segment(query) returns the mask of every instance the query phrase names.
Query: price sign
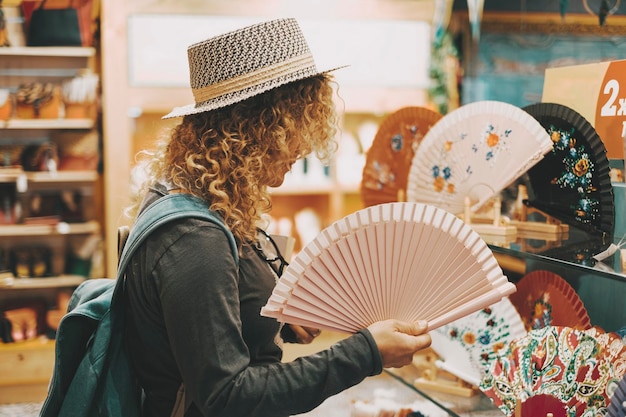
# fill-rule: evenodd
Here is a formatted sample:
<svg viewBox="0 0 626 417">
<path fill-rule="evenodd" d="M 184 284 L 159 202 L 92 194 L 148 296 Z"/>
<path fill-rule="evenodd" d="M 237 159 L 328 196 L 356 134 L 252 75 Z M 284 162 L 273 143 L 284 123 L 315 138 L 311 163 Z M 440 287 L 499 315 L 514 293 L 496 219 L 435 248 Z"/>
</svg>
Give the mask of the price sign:
<svg viewBox="0 0 626 417">
<path fill-rule="evenodd" d="M 542 101 L 563 104 L 575 110 L 588 120 L 594 127 L 605 145 L 608 159 L 624 159 L 624 144 L 623 135 L 626 131 L 626 60 L 552 68 L 547 69 L 545 73 L 544 86 Z"/>
<path fill-rule="evenodd" d="M 623 137 L 626 133 L 626 60 L 610 62 L 606 71 L 597 100 L 595 119 L 595 127 L 597 132 L 605 144 L 608 154 L 619 154 L 621 149 L 622 159 L 624 156 Z"/>
</svg>

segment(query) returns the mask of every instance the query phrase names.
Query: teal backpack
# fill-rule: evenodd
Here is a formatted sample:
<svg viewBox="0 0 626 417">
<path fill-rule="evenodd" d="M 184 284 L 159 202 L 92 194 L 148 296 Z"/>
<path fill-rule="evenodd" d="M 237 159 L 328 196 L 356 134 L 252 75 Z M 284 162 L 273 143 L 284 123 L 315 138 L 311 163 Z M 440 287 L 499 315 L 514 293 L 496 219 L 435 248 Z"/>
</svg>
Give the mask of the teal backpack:
<svg viewBox="0 0 626 417">
<path fill-rule="evenodd" d="M 238 263 L 238 251 L 233 235 L 217 214 L 209 210 L 205 202 L 198 198 L 185 194 L 170 194 L 160 198 L 140 214 L 129 233 L 119 260 L 117 276 L 115 280 L 105 278 L 86 280 L 75 289 L 70 300 L 67 314 L 61 320 L 56 336 L 55 363 L 47 397 L 40 412 L 40 417 L 140 417 L 142 392 L 126 352 L 123 336 L 125 332 L 123 294 L 126 267 L 136 249 L 155 229 L 172 220 L 189 217 L 204 219 L 220 226 L 228 237 L 234 258 Z"/>
</svg>

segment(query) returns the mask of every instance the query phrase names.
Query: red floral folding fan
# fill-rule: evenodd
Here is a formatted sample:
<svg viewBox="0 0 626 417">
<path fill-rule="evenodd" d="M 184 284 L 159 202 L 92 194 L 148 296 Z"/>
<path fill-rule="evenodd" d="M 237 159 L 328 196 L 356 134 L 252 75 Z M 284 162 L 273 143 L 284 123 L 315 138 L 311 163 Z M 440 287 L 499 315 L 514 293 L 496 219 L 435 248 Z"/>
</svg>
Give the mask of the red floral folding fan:
<svg viewBox="0 0 626 417">
<path fill-rule="evenodd" d="M 525 203 L 563 222 L 589 232 L 612 236 L 614 224 L 614 209 L 613 192 L 609 173 L 610 169 L 605 146 L 594 128 L 581 114 L 566 106 L 554 103 L 538 103 L 523 108 L 531 115 L 546 129 L 552 139 L 553 149 L 536 165 L 528 171 L 530 183 L 529 198 Z"/>
<path fill-rule="evenodd" d="M 545 416 L 549 411 L 556 415 L 564 415 L 555 406 L 557 400 L 568 417 L 597 416 L 606 415 L 612 394 L 626 371 L 626 347 L 616 333 L 605 333 L 596 329 L 578 330 L 567 327 L 549 326 L 539 329 L 530 331 L 527 335 L 514 341 L 505 349 L 499 351 L 497 357 L 492 363 L 488 374 L 481 380 L 480 388 L 506 416 L 513 416 L 517 408 L 526 404 L 527 416 Z M 548 396 L 538 399 L 530 399 L 537 396 Z"/>
<path fill-rule="evenodd" d="M 538 270 L 526 274 L 516 285 L 518 290 L 509 297 L 522 319 L 527 330 L 539 329 L 548 326 L 566 326 L 581 330 L 591 328 L 591 322 L 585 306 L 573 287 L 563 278 L 557 274 L 544 270 Z"/>
<path fill-rule="evenodd" d="M 488 246 L 473 229 L 451 213 L 433 206 L 418 203 L 396 202 L 376 205 L 362 209 L 337 221 L 326 228 L 300 251 L 281 276 L 261 314 L 288 323 L 352 333 L 377 321 L 393 318 L 406 321 L 427 320 L 431 330 L 491 305 L 516 290 L 505 276 Z"/>
<path fill-rule="evenodd" d="M 361 195 L 363 202 L 366 207 L 382 203 L 405 201 L 408 174 L 412 159 L 424 136 L 432 126 L 440 119 L 443 115 L 424 107 L 413 106 L 402 108 L 386 116 L 381 123 L 366 156 L 366 160 L 361 183 Z"/>
<path fill-rule="evenodd" d="M 447 114 L 431 128 L 425 136 L 413 159 L 409 173 L 406 200 L 432 204 L 457 215 L 464 212 L 466 197 L 470 200 L 474 212 L 491 198 L 499 193 L 542 159 L 552 148 L 552 141 L 540 123 L 519 107 L 501 101 L 479 101 L 464 105 Z"/>
</svg>

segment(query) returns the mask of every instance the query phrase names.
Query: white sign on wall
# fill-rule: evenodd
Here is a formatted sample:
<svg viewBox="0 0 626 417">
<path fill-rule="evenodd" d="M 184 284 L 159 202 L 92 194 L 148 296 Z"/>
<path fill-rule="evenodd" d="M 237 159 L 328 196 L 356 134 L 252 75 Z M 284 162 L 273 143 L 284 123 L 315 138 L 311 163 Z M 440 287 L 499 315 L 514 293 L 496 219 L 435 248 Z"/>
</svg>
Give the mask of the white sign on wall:
<svg viewBox="0 0 626 417">
<path fill-rule="evenodd" d="M 350 65 L 334 74 L 341 85 L 381 86 L 395 88 L 426 88 L 428 84 L 428 70 L 430 62 L 430 25 L 426 22 L 398 20 L 330 20 L 298 19 L 319 68 L 331 68 L 343 65 Z M 130 16 L 128 22 L 129 84 L 137 87 L 162 86 L 180 87 L 189 85 L 188 75 L 187 46 L 222 33 L 266 20 L 266 17 L 172 15 L 144 14 Z"/>
</svg>

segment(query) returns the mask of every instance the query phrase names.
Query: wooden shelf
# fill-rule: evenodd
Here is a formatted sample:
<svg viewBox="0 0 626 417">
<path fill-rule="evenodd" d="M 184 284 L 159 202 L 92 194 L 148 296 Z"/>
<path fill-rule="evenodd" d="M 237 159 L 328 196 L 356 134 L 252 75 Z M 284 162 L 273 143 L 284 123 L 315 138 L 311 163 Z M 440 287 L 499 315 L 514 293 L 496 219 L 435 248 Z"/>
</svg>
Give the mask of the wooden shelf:
<svg viewBox="0 0 626 417">
<path fill-rule="evenodd" d="M 95 182 L 98 178 L 98 171 L 58 171 L 54 173 L 46 172 L 23 172 L 12 171 L 9 173 L 4 173 L 0 168 L 0 183 L 14 182 L 18 180 L 18 178 L 24 175 L 29 183 L 37 183 L 46 184 L 51 183 L 56 184 L 79 183 L 88 183 Z"/>
<path fill-rule="evenodd" d="M 97 180 L 98 176 L 97 171 L 57 171 L 56 173 L 44 172 L 30 172 L 26 174 L 29 182 L 38 183 L 65 183 L 88 182 L 93 182 Z"/>
<path fill-rule="evenodd" d="M 31 57 L 35 56 L 48 57 L 84 57 L 86 58 L 95 56 L 95 48 L 91 47 L 7 47 L 3 48 L 0 48 L 0 56 L 20 56 Z"/>
<path fill-rule="evenodd" d="M 95 125 L 95 121 L 91 119 L 12 119 L 5 121 L 0 121 L 0 129 L 31 129 L 47 130 L 56 129 L 93 129 Z"/>
<path fill-rule="evenodd" d="M 59 302 L 61 296 L 65 297 L 88 278 L 84 276 L 94 271 L 82 256 L 91 256 L 98 248 L 103 222 L 98 211 L 101 204 L 100 173 L 95 169 L 75 171 L 40 172 L 24 171 L 16 160 L 18 156 L 12 154 L 11 168 L 0 168 L 0 184 L 4 193 L 11 194 L 7 200 L 11 207 L 11 213 L 27 217 L 37 213 L 57 212 L 53 209 L 36 210 L 33 206 L 35 194 L 41 194 L 43 203 L 57 199 L 57 195 L 64 191 L 76 194 L 76 210 L 82 214 L 84 222 L 72 223 L 58 221 L 60 216 L 32 217 L 26 220 L 33 224 L 0 224 L 0 249 L 8 257 L 19 249 L 29 252 L 40 248 L 45 251 L 46 277 L 15 278 L 11 272 L 0 272 L 0 309 L 29 307 L 35 312 L 37 325 L 33 329 L 29 321 L 23 334 L 30 338 L 32 329 L 39 335 L 45 334 L 50 324 L 44 325 L 50 312 L 58 320 L 62 311 Z M 40 47 L 16 46 L 0 48 L 0 86 L 14 94 L 21 84 L 34 82 L 51 83 L 58 86 L 87 71 L 96 73 L 99 69 L 99 54 L 95 47 Z M 40 402 L 45 399 L 54 363 L 54 341 L 38 339 L 0 345 L 0 404 L 11 402 Z M 96 115 L 91 113 L 77 114 L 67 108 L 65 113 L 46 115 L 55 118 L 17 118 L 28 115 L 13 110 L 14 117 L 0 121 L 0 137 L 5 145 L 17 147 L 21 153 L 24 146 L 41 144 L 46 141 L 54 142 L 61 152 L 68 141 L 85 139 L 90 147 L 94 145 L 93 135 L 99 128 Z"/>
<path fill-rule="evenodd" d="M 99 222 L 93 221 L 82 223 L 70 223 L 60 222 L 54 225 L 25 225 L 21 224 L 11 225 L 0 225 L 0 237 L 21 236 L 41 236 L 64 235 L 74 235 L 98 233 L 100 230 Z"/>
<path fill-rule="evenodd" d="M 75 275 L 63 275 L 59 276 L 39 278 L 15 278 L 11 277 L 0 280 L 0 290 L 13 290 L 36 289 L 61 288 L 65 287 L 68 288 L 72 288 L 77 286 L 87 279 L 86 277 Z"/>
<path fill-rule="evenodd" d="M 270 188 L 270 195 L 305 195 L 326 194 L 331 193 L 334 189 L 334 184 L 330 183 L 324 184 L 299 184 L 287 185 L 276 188 Z"/>
<path fill-rule="evenodd" d="M 295 196 L 300 195 L 313 195 L 337 193 L 342 194 L 348 194 L 359 193 L 358 185 L 353 186 L 349 185 L 344 186 L 333 183 L 329 181 L 328 183 L 316 184 L 300 184 L 288 185 L 270 189 L 270 195 L 283 195 L 287 196 L 291 195 Z"/>
</svg>

